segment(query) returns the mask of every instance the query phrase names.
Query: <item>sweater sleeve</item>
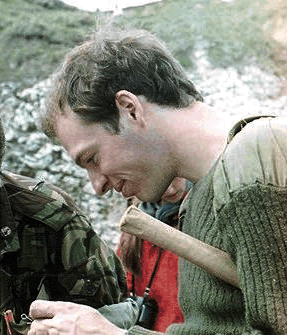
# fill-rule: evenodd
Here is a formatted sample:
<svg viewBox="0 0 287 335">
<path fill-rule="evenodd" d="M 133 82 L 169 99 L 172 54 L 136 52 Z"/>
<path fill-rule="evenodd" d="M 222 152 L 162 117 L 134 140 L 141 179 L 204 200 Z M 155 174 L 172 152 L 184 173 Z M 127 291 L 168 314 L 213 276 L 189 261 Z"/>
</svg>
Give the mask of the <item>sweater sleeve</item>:
<svg viewBox="0 0 287 335">
<path fill-rule="evenodd" d="M 224 152 L 214 175 L 214 209 L 217 214 L 217 223 L 220 228 L 222 237 L 225 241 L 225 249 L 236 262 L 240 287 L 244 298 L 245 312 L 245 320 L 249 329 L 257 329 L 269 334 L 287 334 L 286 318 L 287 314 L 287 191 L 287 159 L 286 155 L 287 137 L 287 118 L 264 118 L 247 124 L 233 139 Z"/>
<path fill-rule="evenodd" d="M 218 222 L 220 222 L 222 235 L 226 237 L 226 249 L 234 260 L 237 266 L 240 287 L 244 298 L 245 308 L 245 318 L 248 328 L 260 330 L 267 334 L 287 334 L 287 328 L 286 318 L 287 314 L 287 196 L 286 188 L 264 184 L 257 182 L 239 190 L 232 194 L 230 199 L 218 214 Z"/>
</svg>

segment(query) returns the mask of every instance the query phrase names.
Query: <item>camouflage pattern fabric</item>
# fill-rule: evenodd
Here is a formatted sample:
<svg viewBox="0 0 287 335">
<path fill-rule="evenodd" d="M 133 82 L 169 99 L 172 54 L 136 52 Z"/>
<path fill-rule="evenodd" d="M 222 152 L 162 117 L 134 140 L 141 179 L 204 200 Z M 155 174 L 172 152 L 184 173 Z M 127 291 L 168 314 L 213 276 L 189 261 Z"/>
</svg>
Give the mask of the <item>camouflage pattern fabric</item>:
<svg viewBox="0 0 287 335">
<path fill-rule="evenodd" d="M 122 301 L 127 293 L 125 272 L 117 256 L 99 237 L 93 229 L 88 219 L 79 209 L 68 195 L 54 186 L 25 177 L 5 172 L 0 172 L 0 280 L 3 291 L 0 287 L 0 294 L 1 312 L 7 309 L 3 296 L 7 288 L 11 288 L 12 277 L 14 281 L 12 290 L 19 295 L 21 313 L 28 313 L 29 304 L 36 299 L 40 287 L 44 289 L 48 299 L 53 300 L 63 300 L 81 303 L 97 308 L 107 305 L 116 304 Z M 3 283 L 3 279 L 7 273 L 8 284 Z M 29 280 L 32 284 L 29 287 Z"/>
</svg>

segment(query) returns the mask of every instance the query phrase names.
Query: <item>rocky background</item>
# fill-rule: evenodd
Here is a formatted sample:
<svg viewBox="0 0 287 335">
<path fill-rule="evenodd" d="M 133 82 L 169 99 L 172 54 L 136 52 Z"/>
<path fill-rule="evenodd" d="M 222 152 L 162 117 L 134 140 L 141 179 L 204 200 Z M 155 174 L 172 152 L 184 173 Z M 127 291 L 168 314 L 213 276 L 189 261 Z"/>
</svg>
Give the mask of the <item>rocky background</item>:
<svg viewBox="0 0 287 335">
<path fill-rule="evenodd" d="M 62 148 L 51 143 L 44 134 L 38 130 L 38 119 L 39 111 L 44 107 L 45 95 L 49 83 L 49 79 L 38 83 L 33 87 L 22 90 L 14 83 L 4 83 L 0 84 L 0 105 L 1 117 L 5 126 L 6 138 L 6 155 L 3 164 L 3 169 L 49 182 L 60 187 L 71 195 L 77 203 L 89 216 L 97 232 L 111 247 L 115 247 L 119 232 L 117 225 L 118 221 L 125 210 L 126 203 L 122 197 L 115 192 L 111 192 L 103 197 L 98 197 L 94 192 L 91 185 L 88 180 L 86 171 L 75 165 L 67 154 Z"/>
<path fill-rule="evenodd" d="M 95 195 L 84 171 L 73 164 L 61 147 L 54 145 L 38 129 L 38 113 L 44 108 L 44 98 L 50 83 L 49 76 L 67 50 L 81 42 L 87 34 L 85 33 L 108 21 L 118 25 L 128 25 L 127 22 L 133 21 L 134 26 L 149 29 L 164 39 L 162 24 L 159 29 L 158 23 L 161 18 L 166 23 L 167 13 L 175 11 L 174 5 L 182 16 L 186 11 L 183 6 L 186 3 L 189 9 L 192 2 L 193 15 L 197 17 L 197 22 L 202 21 L 203 17 L 208 21 L 212 17 L 205 14 L 216 7 L 218 14 L 238 12 L 238 7 L 233 10 L 238 1 L 179 1 L 175 4 L 167 0 L 163 3 L 144 7 L 140 9 L 126 9 L 121 17 L 112 17 L 112 13 L 95 13 L 93 14 L 71 8 L 56 0 L 0 0 L 0 45 L 3 52 L 0 58 L 0 70 L 3 72 L 0 83 L 0 114 L 5 127 L 7 140 L 6 157 L 3 169 L 40 179 L 44 179 L 62 188 L 72 195 L 81 208 L 84 209 L 90 217 L 98 234 L 114 249 L 119 234 L 117 223 L 124 210 L 127 202 L 115 191 L 102 198 Z M 205 101 L 214 106 L 214 113 L 223 113 L 235 120 L 250 114 L 287 115 L 286 85 L 285 86 L 287 53 L 286 44 L 286 8 L 283 1 L 272 1 L 272 6 L 265 0 L 258 17 L 264 17 L 264 22 L 257 23 L 255 36 L 263 37 L 256 55 L 256 47 L 259 37 L 253 43 L 250 51 L 237 35 L 238 41 L 233 37 L 233 44 L 229 42 L 229 49 L 224 51 L 227 39 L 218 36 L 217 50 L 214 45 L 214 36 L 208 35 L 201 25 L 186 27 L 177 15 L 174 23 L 171 17 L 168 18 L 169 25 L 175 24 L 184 37 L 176 39 L 183 44 L 172 49 L 174 53 L 185 67 L 190 76 L 205 98 Z M 58 14 L 67 21 L 61 33 L 58 28 L 52 28 L 51 24 L 49 30 L 44 24 L 44 15 L 52 21 Z M 45 54 L 46 62 L 37 53 L 32 57 L 27 48 L 33 50 L 33 45 L 38 51 L 42 42 L 43 53 L 47 53 L 47 50 L 58 48 L 58 56 Z M 41 25 L 34 16 L 27 19 L 27 10 L 41 13 Z M 194 39 L 187 39 L 185 34 L 197 30 Z M 157 19 L 151 24 L 151 18 L 156 12 Z M 239 26 L 246 30 L 245 20 Z M 239 51 L 244 49 L 244 54 L 239 57 Z M 26 49 L 20 48 L 23 42 Z M 166 41 L 169 45 L 171 42 L 167 37 Z M 18 21 L 21 17 L 27 21 Z M 220 41 L 223 41 L 221 47 L 218 47 Z M 249 9 L 251 12 L 245 18 L 256 9 Z M 227 24 L 226 29 L 232 29 Z M 260 30 L 262 35 L 256 35 Z M 66 36 L 65 31 L 71 35 Z M 176 27 L 170 28 L 176 31 Z"/>
</svg>

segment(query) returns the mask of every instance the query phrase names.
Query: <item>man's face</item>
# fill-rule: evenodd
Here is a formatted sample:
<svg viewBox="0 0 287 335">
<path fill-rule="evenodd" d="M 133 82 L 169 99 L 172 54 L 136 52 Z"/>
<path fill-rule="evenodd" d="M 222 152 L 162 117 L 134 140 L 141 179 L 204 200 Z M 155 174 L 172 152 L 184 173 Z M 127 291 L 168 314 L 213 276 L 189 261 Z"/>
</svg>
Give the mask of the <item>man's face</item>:
<svg viewBox="0 0 287 335">
<path fill-rule="evenodd" d="M 73 112 L 65 116 L 59 116 L 56 123 L 56 129 L 58 137 L 65 148 L 77 164 L 87 170 L 94 189 L 99 195 L 103 195 L 112 188 L 121 193 L 126 197 L 135 196 L 143 201 L 158 201 L 167 188 L 173 178 L 172 176 L 167 177 L 165 173 L 171 170 L 167 166 L 164 153 L 161 151 L 166 149 L 157 147 L 162 145 L 156 141 L 156 147 L 153 145 L 154 135 L 144 128 L 139 130 L 127 123 L 121 129 L 120 134 L 115 135 L 108 132 L 102 125 L 93 123 L 88 125 L 77 119 Z"/>
</svg>

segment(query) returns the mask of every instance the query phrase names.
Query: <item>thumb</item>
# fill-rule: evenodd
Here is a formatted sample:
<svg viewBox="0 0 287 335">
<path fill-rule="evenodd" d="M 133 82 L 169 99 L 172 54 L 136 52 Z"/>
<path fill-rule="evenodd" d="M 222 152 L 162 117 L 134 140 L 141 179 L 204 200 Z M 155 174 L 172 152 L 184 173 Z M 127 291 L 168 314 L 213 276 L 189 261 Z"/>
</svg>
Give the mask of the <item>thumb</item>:
<svg viewBox="0 0 287 335">
<path fill-rule="evenodd" d="M 30 309 L 29 314 L 33 319 L 42 319 L 53 318 L 55 315 L 60 314 L 65 314 L 69 313 L 75 309 L 76 304 L 68 302 L 56 301 L 36 300 L 30 305 Z M 79 305 L 78 308 L 76 309 L 79 309 Z"/>
</svg>

